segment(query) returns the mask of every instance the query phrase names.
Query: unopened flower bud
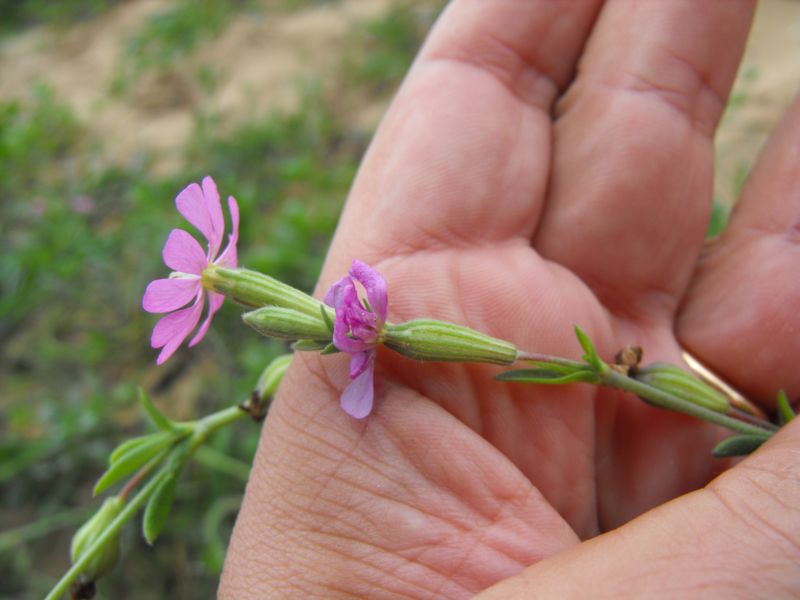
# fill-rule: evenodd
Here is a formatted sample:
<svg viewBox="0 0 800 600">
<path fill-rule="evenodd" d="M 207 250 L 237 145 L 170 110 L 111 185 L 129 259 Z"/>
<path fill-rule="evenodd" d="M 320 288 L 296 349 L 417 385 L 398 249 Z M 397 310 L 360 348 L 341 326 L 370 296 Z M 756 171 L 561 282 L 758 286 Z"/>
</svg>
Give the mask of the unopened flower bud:
<svg viewBox="0 0 800 600">
<path fill-rule="evenodd" d="M 116 496 L 106 499 L 100 508 L 73 536 L 71 544 L 71 560 L 74 565 L 114 520 L 124 508 L 124 500 Z M 82 577 L 87 581 L 95 581 L 114 567 L 119 557 L 120 534 L 118 531 L 108 540 L 92 558 L 86 566 L 82 573 Z"/>
<path fill-rule="evenodd" d="M 313 340 L 331 340 L 332 332 L 322 319 L 319 312 L 314 316 L 289 308 L 273 306 L 268 306 L 245 313 L 242 317 L 245 323 L 263 335 L 277 339 L 290 340 L 308 339 Z"/>
<path fill-rule="evenodd" d="M 421 319 L 395 325 L 385 324 L 382 341 L 388 347 L 401 354 L 414 359 L 426 361 L 479 362 L 503 365 L 512 364 L 517 358 L 518 352 L 515 346 L 508 342 L 485 335 L 471 329 L 453 324 L 435 320 Z"/>
<path fill-rule="evenodd" d="M 654 363 L 637 371 L 635 379 L 659 389 L 681 399 L 704 407 L 719 413 L 727 413 L 730 407 L 728 399 L 720 392 L 677 366 L 665 363 Z"/>
<path fill-rule="evenodd" d="M 286 354 L 277 357 L 270 362 L 262 372 L 255 387 L 252 392 L 250 398 L 239 406 L 239 408 L 250 415 L 255 421 L 259 422 L 263 420 L 267 414 L 268 408 L 293 358 L 293 354 Z"/>
<path fill-rule="evenodd" d="M 268 402 L 275 393 L 293 358 L 293 354 L 286 354 L 277 357 L 264 369 L 259 378 L 254 391 L 260 401 L 264 402 Z"/>
</svg>

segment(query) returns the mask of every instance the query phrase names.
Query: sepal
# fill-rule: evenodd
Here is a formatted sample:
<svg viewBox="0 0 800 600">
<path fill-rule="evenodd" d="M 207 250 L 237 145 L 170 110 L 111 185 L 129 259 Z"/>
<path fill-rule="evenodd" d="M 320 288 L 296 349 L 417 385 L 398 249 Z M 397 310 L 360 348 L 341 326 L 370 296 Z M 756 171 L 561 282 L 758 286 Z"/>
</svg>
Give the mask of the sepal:
<svg viewBox="0 0 800 600">
<path fill-rule="evenodd" d="M 730 408 L 730 404 L 726 396 L 714 388 L 675 365 L 664 363 L 654 363 L 637 371 L 634 377 L 638 380 L 661 390 L 683 400 L 699 405 L 723 414 L 727 413 Z"/>
<path fill-rule="evenodd" d="M 472 362 L 508 365 L 516 361 L 518 354 L 517 348 L 511 343 L 485 335 L 469 328 L 441 321 L 426 319 L 419 319 L 395 325 L 386 323 L 381 341 L 389 348 L 410 358 L 425 361 Z"/>
<path fill-rule="evenodd" d="M 784 425 L 786 424 L 795 418 L 796 414 L 789 402 L 785 392 L 782 388 L 778 393 L 777 398 L 777 412 L 780 425 Z"/>
<path fill-rule="evenodd" d="M 117 517 L 124 507 L 125 503 L 122 498 L 115 496 L 106 499 L 99 509 L 74 535 L 71 542 L 71 561 L 74 565 L 81 558 L 84 553 Z M 114 567 L 119 557 L 120 534 L 118 533 L 108 540 L 89 562 L 82 574 L 83 579 L 90 582 L 95 581 Z"/>
<path fill-rule="evenodd" d="M 769 438 L 764 436 L 750 435 L 745 434 L 743 435 L 738 435 L 727 438 L 719 443 L 712 451 L 712 455 L 717 458 L 722 458 L 748 455 L 760 447 Z"/>
<path fill-rule="evenodd" d="M 242 318 L 246 324 L 264 336 L 284 340 L 325 340 L 330 341 L 331 333 L 326 323 L 318 314 L 314 316 L 289 308 L 273 306 L 268 306 L 245 313 Z"/>
</svg>

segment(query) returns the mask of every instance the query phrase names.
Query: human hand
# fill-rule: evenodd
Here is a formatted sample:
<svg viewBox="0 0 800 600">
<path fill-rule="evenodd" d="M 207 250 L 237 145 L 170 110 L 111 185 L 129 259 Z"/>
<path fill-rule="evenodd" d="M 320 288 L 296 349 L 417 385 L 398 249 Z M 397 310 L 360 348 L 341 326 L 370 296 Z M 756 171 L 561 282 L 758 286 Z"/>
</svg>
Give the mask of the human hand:
<svg viewBox="0 0 800 600">
<path fill-rule="evenodd" d="M 781 384 L 793 398 L 800 390 L 796 366 L 799 283 L 790 277 L 797 252 L 800 104 L 789 113 L 752 177 L 728 231 L 697 266 L 710 205 L 714 132 L 738 64 L 753 11 L 752 2 L 572 3 L 461 0 L 447 7 L 377 133 L 354 185 L 321 278 L 320 295 L 357 257 L 381 271 L 389 283 L 389 318 L 395 322 L 423 316 L 461 323 L 534 352 L 577 358 L 572 325 L 584 328 L 606 358 L 628 343 L 645 347 L 646 360 L 678 362 L 683 346 L 754 398 L 767 402 Z M 547 389 L 493 381 L 497 369 L 481 365 L 423 364 L 379 352 L 375 411 L 359 422 L 340 411 L 338 398 L 348 379 L 345 357 L 298 356 L 271 410 L 230 549 L 220 592 L 223 597 L 469 597 L 508 577 L 503 598 L 558 582 L 546 573 L 594 575 L 591 592 L 603 593 L 603 552 L 618 559 L 607 583 L 635 592 L 656 569 L 674 582 L 713 585 L 719 572 L 703 572 L 704 548 L 724 552 L 731 565 L 776 554 L 797 562 L 798 521 L 777 514 L 798 505 L 796 427 L 781 434 L 753 457 L 706 488 L 617 528 L 642 512 L 705 484 L 722 469 L 709 453 L 723 432 L 682 415 L 659 411 L 618 392 L 583 386 Z M 746 494 L 763 486 L 762 473 L 771 473 L 789 499 L 784 505 Z M 658 549 L 678 547 L 690 569 L 675 572 Z M 763 544 L 746 550 L 729 544 L 728 531 Z M 742 567 L 729 567 L 735 575 L 753 577 Z M 615 532 L 589 542 L 579 542 L 605 531 Z M 783 542 L 770 544 L 780 530 Z"/>
</svg>

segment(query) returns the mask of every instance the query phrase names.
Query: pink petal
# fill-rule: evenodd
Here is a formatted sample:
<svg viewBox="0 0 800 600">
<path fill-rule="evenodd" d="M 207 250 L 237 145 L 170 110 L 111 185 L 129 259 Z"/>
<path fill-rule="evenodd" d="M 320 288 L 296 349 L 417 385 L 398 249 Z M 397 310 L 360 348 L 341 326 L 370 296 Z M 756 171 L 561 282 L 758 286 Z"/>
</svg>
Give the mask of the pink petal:
<svg viewBox="0 0 800 600">
<path fill-rule="evenodd" d="M 345 299 L 339 303 L 336 309 L 334 324 L 333 343 L 340 351 L 352 354 L 362 352 L 370 349 L 374 344 L 370 341 L 366 341 L 350 337 L 351 329 L 351 312 L 352 304 L 348 306 L 348 302 L 359 302 L 354 286 L 349 289 L 345 291 Z"/>
<path fill-rule="evenodd" d="M 162 254 L 165 264 L 173 270 L 189 274 L 201 275 L 208 263 L 207 258 L 200 245 L 188 232 L 180 229 L 173 229 L 168 238 L 162 251 Z"/>
<path fill-rule="evenodd" d="M 156 361 L 158 365 L 163 364 L 175 351 L 196 326 L 200 318 L 204 302 L 202 292 L 198 296 L 196 302 L 190 307 L 173 312 L 161 318 L 154 328 L 151 338 L 151 347 L 156 348 L 163 347 Z"/>
<path fill-rule="evenodd" d="M 386 321 L 388 305 L 387 289 L 387 285 L 385 280 L 379 272 L 360 261 L 354 260 L 351 266 L 350 275 L 364 286 L 370 306 L 377 316 L 381 325 Z"/>
<path fill-rule="evenodd" d="M 233 197 L 229 195 L 228 200 L 228 204 L 231 217 L 232 229 L 227 246 L 220 257 L 214 263 L 229 268 L 236 268 L 238 256 L 237 251 L 237 247 L 239 231 L 239 211 L 237 203 Z"/>
<path fill-rule="evenodd" d="M 350 370 L 349 374 L 351 379 L 354 379 L 361 375 L 369 365 L 371 359 L 374 358 L 374 352 L 368 351 L 355 353 L 351 355 Z"/>
<path fill-rule="evenodd" d="M 214 230 L 211 217 L 203 191 L 198 184 L 192 183 L 179 193 L 176 199 L 176 205 L 180 213 L 194 226 L 201 232 L 209 243 L 209 256 L 211 256 L 210 250 L 212 245 L 211 243 L 214 236 Z"/>
<path fill-rule="evenodd" d="M 202 188 L 204 199 L 212 230 L 209 238 L 210 244 L 210 249 L 209 256 L 212 260 L 217 254 L 221 245 L 224 234 L 224 219 L 219 195 L 216 184 L 210 175 L 202 179 Z"/>
<path fill-rule="evenodd" d="M 218 311 L 224 300 L 225 296 L 221 294 L 213 292 L 208 292 L 209 302 L 209 309 L 208 314 L 197 333 L 189 343 L 189 348 L 200 342 L 206 334 L 210 326 L 214 314 Z"/>
<path fill-rule="evenodd" d="M 329 306 L 336 308 L 342 304 L 342 301 L 348 290 L 348 288 L 355 288 L 352 280 L 349 276 L 345 276 L 332 285 L 327 292 L 324 298 L 324 303 Z"/>
<path fill-rule="evenodd" d="M 194 279 L 173 278 L 171 279 L 160 279 L 152 281 L 147 287 L 142 300 L 142 306 L 145 311 L 153 313 L 165 313 L 173 311 L 185 305 L 195 297 L 200 287 L 200 278 Z"/>
<path fill-rule="evenodd" d="M 342 394 L 340 402 L 342 409 L 353 418 L 361 419 L 367 416 L 371 411 L 373 403 L 374 393 L 374 361 L 370 360 L 366 369 L 346 387 Z"/>
<path fill-rule="evenodd" d="M 351 330 L 355 327 L 361 327 L 365 319 L 374 320 L 374 316 L 363 308 L 360 303 L 355 285 L 351 277 L 346 276 L 332 285 L 324 299 L 325 303 L 335 308 L 335 317 L 333 339 L 334 344 L 341 352 L 353 353 L 362 352 L 370 349 L 373 345 L 372 341 L 366 341 L 350 337 Z"/>
</svg>

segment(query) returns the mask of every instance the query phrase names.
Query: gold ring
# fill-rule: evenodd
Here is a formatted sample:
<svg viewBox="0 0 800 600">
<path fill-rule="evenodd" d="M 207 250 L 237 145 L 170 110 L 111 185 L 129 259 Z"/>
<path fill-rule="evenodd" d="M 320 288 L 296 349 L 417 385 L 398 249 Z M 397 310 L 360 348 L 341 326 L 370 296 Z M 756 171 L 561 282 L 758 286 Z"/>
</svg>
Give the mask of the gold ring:
<svg viewBox="0 0 800 600">
<path fill-rule="evenodd" d="M 716 389 L 726 396 L 732 406 L 752 415 L 762 418 L 766 418 L 765 413 L 758 407 L 707 367 L 687 351 L 682 349 L 682 358 L 693 372 L 702 380 Z"/>
</svg>

